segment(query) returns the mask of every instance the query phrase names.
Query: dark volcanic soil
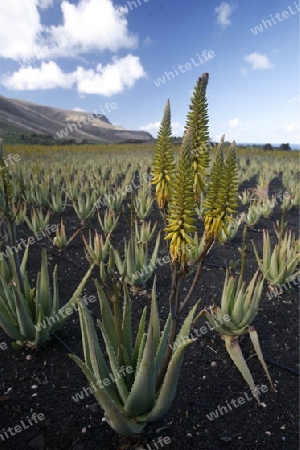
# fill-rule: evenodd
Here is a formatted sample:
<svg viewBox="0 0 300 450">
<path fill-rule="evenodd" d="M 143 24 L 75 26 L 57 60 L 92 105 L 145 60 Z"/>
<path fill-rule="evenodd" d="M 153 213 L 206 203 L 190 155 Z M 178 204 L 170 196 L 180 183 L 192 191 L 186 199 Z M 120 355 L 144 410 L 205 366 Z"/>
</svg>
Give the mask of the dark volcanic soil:
<svg viewBox="0 0 300 450">
<path fill-rule="evenodd" d="M 133 439 L 120 438 L 103 420 L 103 413 L 91 394 L 76 402 L 71 397 L 89 385 L 84 376 L 67 355 L 72 352 L 82 358 L 81 335 L 78 316 L 75 311 L 65 325 L 43 348 L 15 350 L 11 346 L 10 339 L 0 329 L 0 449 L 23 450 L 36 449 L 59 450 L 168 449 L 188 450 L 203 449 L 215 450 L 262 449 L 295 450 L 299 448 L 298 429 L 299 418 L 298 401 L 299 340 L 298 333 L 298 307 L 299 291 L 298 286 L 293 286 L 291 290 L 279 296 L 268 298 L 265 289 L 258 314 L 254 322 L 268 367 L 278 392 L 272 392 L 259 361 L 253 352 L 248 336 L 241 338 L 241 345 L 256 383 L 267 387 L 261 398 L 267 407 L 259 407 L 250 395 L 249 388 L 227 354 L 222 340 L 213 330 L 202 336 L 187 350 L 182 367 L 176 397 L 171 409 L 162 421 L 148 425 L 142 435 Z M 80 233 L 67 250 L 60 252 L 45 239 L 31 246 L 28 267 L 30 278 L 35 279 L 40 266 L 41 247 L 48 248 L 50 274 L 57 263 L 58 270 L 61 304 L 68 300 L 89 266 L 85 256 Z M 239 230 L 237 237 L 228 244 L 216 244 L 210 252 L 202 277 L 193 296 L 190 306 L 201 296 L 201 307 L 220 302 L 226 266 L 230 266 L 233 273 L 238 273 L 242 230 Z M 156 269 L 158 301 L 161 317 L 165 318 L 168 311 L 168 295 L 170 284 L 170 268 L 166 265 Z M 248 239 L 253 239 L 261 255 L 262 228 L 267 228 L 275 243 L 274 223 L 280 218 L 280 204 L 269 220 L 261 218 L 258 225 L 248 231 Z M 71 207 L 67 207 L 63 215 L 68 235 L 79 228 L 80 224 Z M 133 302 L 137 318 L 144 305 L 149 304 L 150 282 L 142 293 L 133 296 Z M 250 280 L 258 267 L 249 241 L 247 252 L 245 279 Z M 121 218 L 112 242 L 117 247 L 129 230 L 125 220 Z M 292 210 L 287 215 L 288 224 L 294 231 L 298 231 L 298 210 Z M 20 425 L 22 420 L 27 428 L 11 436 L 8 430 Z M 19 228 L 19 238 L 31 236 L 30 230 L 24 225 Z M 44 414 L 44 420 L 38 420 L 30 426 L 29 420 L 33 413 Z M 84 292 L 88 295 L 95 295 L 95 286 L 89 281 Z M 245 398 L 245 403 L 237 407 L 230 406 L 232 399 Z M 95 316 L 99 317 L 99 301 L 89 305 Z M 172 442 L 163 447 L 157 442 L 160 436 L 167 438 Z M 100 231 L 97 219 L 88 222 L 88 227 Z M 51 223 L 59 224 L 60 215 L 52 215 Z M 158 212 L 154 210 L 151 219 L 160 220 Z M 200 319 L 197 330 L 204 325 L 205 320 Z M 185 290 L 192 281 L 189 277 L 185 282 Z M 219 417 L 212 418 L 211 412 L 218 412 Z M 164 256 L 163 245 L 160 256 Z"/>
</svg>

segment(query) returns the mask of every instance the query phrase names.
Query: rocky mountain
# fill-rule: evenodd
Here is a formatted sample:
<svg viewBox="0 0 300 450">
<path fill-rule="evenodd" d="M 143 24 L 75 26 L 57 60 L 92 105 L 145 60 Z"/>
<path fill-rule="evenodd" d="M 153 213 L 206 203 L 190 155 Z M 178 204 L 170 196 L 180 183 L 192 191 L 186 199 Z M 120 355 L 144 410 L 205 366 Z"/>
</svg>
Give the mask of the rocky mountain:
<svg viewBox="0 0 300 450">
<path fill-rule="evenodd" d="M 6 133 L 21 134 L 34 134 L 51 136 L 58 141 L 69 139 L 75 140 L 77 142 L 101 142 L 105 143 L 122 142 L 143 142 L 152 141 L 153 137 L 149 133 L 142 131 L 133 131 L 111 124 L 105 115 L 72 110 L 66 110 L 40 105 L 22 100 L 12 99 L 0 95 L 0 135 Z"/>
</svg>

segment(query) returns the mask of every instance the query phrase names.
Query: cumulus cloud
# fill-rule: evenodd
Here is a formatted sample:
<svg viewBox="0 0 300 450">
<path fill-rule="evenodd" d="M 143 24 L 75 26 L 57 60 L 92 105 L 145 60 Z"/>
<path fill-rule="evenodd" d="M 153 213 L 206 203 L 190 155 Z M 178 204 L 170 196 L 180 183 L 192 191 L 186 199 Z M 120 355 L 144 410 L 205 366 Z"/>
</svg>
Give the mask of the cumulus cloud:
<svg viewBox="0 0 300 450">
<path fill-rule="evenodd" d="M 268 57 L 268 56 L 255 52 L 244 57 L 244 60 L 251 64 L 251 69 L 254 70 L 266 70 L 274 68 L 274 66 L 270 61 Z"/>
<path fill-rule="evenodd" d="M 58 88 L 71 88 L 74 83 L 74 78 L 73 74 L 65 74 L 55 62 L 51 61 L 49 62 L 43 62 L 40 68 L 35 68 L 31 67 L 21 68 L 16 72 L 11 75 L 4 75 L 1 80 L 1 82 L 7 89 L 16 90 L 42 90 Z"/>
<path fill-rule="evenodd" d="M 136 48 L 138 44 L 137 36 L 129 32 L 125 8 L 115 7 L 112 0 L 81 0 L 75 5 L 67 0 L 61 2 L 61 24 L 45 26 L 41 22 L 40 10 L 53 6 L 53 0 L 14 0 L 14 5 L 4 1 L 0 1 L 0 56 L 14 60 L 37 57 L 39 59 L 50 59 L 44 47 L 54 46 L 51 59 L 58 57 L 69 56 L 75 57 L 88 52 L 108 50 L 115 52 L 123 48 Z"/>
<path fill-rule="evenodd" d="M 112 0 L 80 0 L 77 6 L 65 0 L 61 5 L 63 20 L 63 24 L 58 26 L 50 26 L 49 31 L 52 40 L 59 41 L 66 41 L 68 44 L 61 48 L 60 55 L 69 55 L 71 51 L 78 54 L 89 52 L 95 50 L 109 50 L 115 52 L 122 48 L 133 48 L 137 46 L 138 40 L 136 36 L 128 31 L 126 15 L 126 11 L 114 6 Z"/>
<path fill-rule="evenodd" d="M 39 47 L 37 42 L 37 38 L 43 30 L 38 9 L 37 10 L 38 1 L 36 0 L 27 1 L 21 0 L 14 0 L 12 7 L 11 2 L 1 1 L 0 4 L 0 40 L 1 44 L 0 49 L 0 57 L 9 58 L 15 60 L 22 58 L 28 58 L 36 54 Z"/>
<path fill-rule="evenodd" d="M 139 58 L 130 54 L 119 59 L 115 56 L 112 61 L 104 64 L 98 64 L 96 68 L 77 66 L 73 72 L 67 74 L 61 64 L 57 62 L 58 58 L 85 59 L 84 55 L 93 53 L 92 60 L 98 52 L 109 51 L 115 54 L 121 49 L 137 48 L 138 42 L 137 36 L 131 33 L 128 28 L 127 16 L 128 12 L 125 8 L 114 6 L 113 0 L 80 0 L 74 5 L 71 0 L 64 0 L 60 2 L 61 16 L 59 24 L 44 25 L 41 18 L 42 10 L 53 7 L 53 0 L 13 0 L 14 6 L 0 0 L 0 57 L 18 61 L 20 65 L 19 71 L 2 76 L 0 81 L 7 89 L 18 90 L 31 90 L 65 88 L 69 89 L 76 85 L 79 95 L 88 94 L 113 95 L 133 86 L 137 80 L 146 75 Z M 145 45 L 151 45 L 150 38 L 146 38 Z M 17 27 L 12 27 L 12 22 Z"/>
<path fill-rule="evenodd" d="M 153 135 L 157 136 L 156 135 L 159 129 L 161 122 L 152 122 L 148 124 L 140 127 L 140 130 L 146 131 Z M 172 125 L 172 135 L 175 136 L 183 136 L 184 128 L 183 124 L 179 122 L 172 122 L 171 127 Z"/>
<path fill-rule="evenodd" d="M 223 28 L 225 28 L 231 24 L 231 20 L 230 19 L 233 12 L 236 8 L 236 6 L 230 4 L 225 2 L 222 2 L 216 9 L 215 7 L 215 12 L 217 15 L 217 23 Z"/>
<path fill-rule="evenodd" d="M 78 86 L 78 92 L 89 94 L 99 94 L 109 96 L 121 92 L 126 88 L 131 88 L 135 83 L 139 79 L 146 75 L 138 57 L 137 57 L 130 54 L 125 57 L 120 59 L 114 58 L 112 63 L 102 66 L 100 63 L 95 70 L 86 70 L 81 67 L 78 68 L 76 72 L 76 78 Z"/>
<path fill-rule="evenodd" d="M 70 73 L 63 72 L 56 62 L 51 61 L 42 63 L 40 68 L 27 67 L 21 68 L 16 72 L 11 75 L 7 74 L 2 77 L 1 82 L 7 89 L 16 90 L 29 90 L 63 88 L 72 88 L 75 84 L 79 93 L 84 94 L 100 94 L 106 96 L 110 96 L 122 92 L 126 88 L 131 88 L 137 80 L 146 75 L 138 57 L 129 54 L 125 57 L 120 59 L 114 58 L 112 62 L 104 66 L 100 64 L 95 69 L 85 69 L 80 66 L 74 71 Z"/>
</svg>

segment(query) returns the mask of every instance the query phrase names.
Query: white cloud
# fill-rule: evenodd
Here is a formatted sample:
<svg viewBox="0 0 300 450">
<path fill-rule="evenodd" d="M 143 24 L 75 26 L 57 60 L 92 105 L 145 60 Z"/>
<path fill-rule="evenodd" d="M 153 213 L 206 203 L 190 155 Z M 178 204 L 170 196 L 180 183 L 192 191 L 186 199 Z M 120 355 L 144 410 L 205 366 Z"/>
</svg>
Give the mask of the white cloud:
<svg viewBox="0 0 300 450">
<path fill-rule="evenodd" d="M 140 130 L 146 131 L 155 136 L 156 136 L 160 126 L 161 122 L 152 122 L 148 124 L 140 127 Z M 172 135 L 175 136 L 183 136 L 184 128 L 183 124 L 179 122 L 172 122 L 171 127 L 172 125 Z"/>
<path fill-rule="evenodd" d="M 250 63 L 251 65 L 251 69 L 256 70 L 264 70 L 271 69 L 275 66 L 270 62 L 268 56 L 255 52 L 244 57 L 244 60 Z"/>
<path fill-rule="evenodd" d="M 114 58 L 112 63 L 108 64 L 103 67 L 100 63 L 97 67 L 95 72 L 93 69 L 86 70 L 81 67 L 77 68 L 76 74 L 76 78 L 78 86 L 78 92 L 89 94 L 99 94 L 109 96 L 121 92 L 126 88 L 131 88 L 135 83 L 139 79 L 146 75 L 138 57 L 137 57 L 130 54 L 125 57 L 120 59 Z"/>
<path fill-rule="evenodd" d="M 225 2 L 222 2 L 216 9 L 215 7 L 215 11 L 217 15 L 217 23 L 223 28 L 225 28 L 231 24 L 231 22 L 230 18 L 233 12 L 236 8 L 236 7 Z"/>
<path fill-rule="evenodd" d="M 146 75 L 138 57 L 129 54 L 125 57 L 120 59 L 114 58 L 112 62 L 103 67 L 100 63 L 95 69 L 85 69 L 80 66 L 73 72 L 69 73 L 64 73 L 58 65 L 52 61 L 42 63 L 40 68 L 35 68 L 31 67 L 21 68 L 16 72 L 11 75 L 5 74 L 0 81 L 7 89 L 18 90 L 29 90 L 63 88 L 72 88 L 75 83 L 80 94 L 99 94 L 107 96 L 122 92 L 126 88 L 131 88 L 137 80 Z"/>
<path fill-rule="evenodd" d="M 67 44 L 62 47 L 59 52 L 60 56 L 86 53 L 95 50 L 101 51 L 108 50 L 115 52 L 122 48 L 133 48 L 137 46 L 138 40 L 136 36 L 129 32 L 127 26 L 126 11 L 114 6 L 112 0 L 80 0 L 77 6 L 66 0 L 62 2 L 61 7 L 63 18 L 63 24 L 58 26 L 51 26 L 49 30 L 52 41 L 65 41 Z"/>
<path fill-rule="evenodd" d="M 79 107 L 75 107 L 74 109 L 73 107 L 73 111 L 82 112 L 86 112 L 86 110 Z"/>
<path fill-rule="evenodd" d="M 114 7 L 113 0 L 79 0 L 77 6 L 67 0 L 61 1 L 61 8 L 62 16 L 60 25 L 52 25 L 46 26 L 41 23 L 40 9 L 44 9 L 53 6 L 53 0 L 13 0 L 13 6 L 8 2 L 1 0 L 0 5 L 0 56 L 14 60 L 30 58 L 49 59 L 66 56 L 73 57 L 93 51 L 109 50 L 115 52 L 123 48 L 136 48 L 138 44 L 137 36 L 129 32 L 125 8 Z M 52 45 L 54 48 L 50 56 L 44 49 Z"/>
<path fill-rule="evenodd" d="M 37 37 L 43 30 L 40 20 L 40 16 L 37 7 L 38 0 L 14 0 L 13 5 L 9 2 L 1 0 L 0 5 L 0 40 L 1 44 L 0 49 L 0 57 L 8 58 L 16 60 L 23 58 L 28 58 L 36 54 L 38 47 L 38 45 L 36 41 Z"/>
<path fill-rule="evenodd" d="M 48 62 L 43 62 L 40 68 L 35 68 L 31 67 L 23 68 L 11 75 L 5 75 L 1 78 L 1 82 L 7 89 L 16 90 L 35 90 L 42 89 L 40 90 L 59 88 L 71 88 L 74 83 L 74 78 L 73 74 L 65 74 L 55 62 L 52 61 Z"/>
<path fill-rule="evenodd" d="M 239 126 L 240 122 L 240 119 L 238 118 L 236 118 L 229 121 L 229 127 L 230 127 L 234 128 Z"/>
</svg>

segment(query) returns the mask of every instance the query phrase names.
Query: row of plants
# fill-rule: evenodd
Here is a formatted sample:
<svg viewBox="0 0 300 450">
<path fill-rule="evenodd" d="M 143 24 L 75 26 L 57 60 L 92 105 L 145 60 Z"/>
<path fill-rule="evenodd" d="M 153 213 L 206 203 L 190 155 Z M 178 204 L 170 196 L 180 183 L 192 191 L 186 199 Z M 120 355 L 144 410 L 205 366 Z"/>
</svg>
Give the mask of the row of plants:
<svg viewBox="0 0 300 450">
<path fill-rule="evenodd" d="M 25 251 L 21 262 L 16 248 L 17 228 L 21 214 L 32 230 L 42 229 L 49 218 L 43 216 L 42 210 L 33 209 L 29 219 L 24 208 L 24 194 L 28 203 L 43 199 L 49 200 L 55 189 L 72 201 L 75 212 L 81 220 L 88 220 L 95 212 L 79 216 L 78 211 L 88 211 L 109 185 L 114 189 L 131 185 L 133 176 L 137 176 L 136 168 L 127 165 L 128 172 L 124 173 L 123 161 L 113 168 L 102 164 L 100 169 L 90 160 L 82 170 L 72 166 L 61 169 L 54 185 L 54 174 L 38 167 L 35 172 L 13 170 L 4 163 L 3 141 L 0 141 L 1 172 L 1 213 L 2 247 L 12 249 L 7 259 L 0 259 L 0 327 L 20 346 L 41 346 L 66 321 L 65 310 L 77 304 L 82 335 L 83 361 L 74 355 L 70 355 L 94 387 L 112 374 L 116 382 L 94 390 L 94 394 L 105 415 L 107 423 L 119 434 L 128 436 L 140 433 L 148 423 L 162 418 L 170 408 L 176 393 L 180 369 L 185 351 L 196 339 L 190 338 L 190 330 L 202 316 L 206 317 L 225 342 L 227 351 L 251 389 L 254 397 L 260 403 L 258 392 L 239 345 L 239 336 L 248 333 L 271 386 L 275 390 L 261 351 L 257 333 L 252 324 L 257 313 L 266 278 L 271 284 L 279 284 L 299 276 L 299 243 L 291 232 L 278 227 L 277 246 L 272 250 L 268 232 L 264 232 L 263 258 L 255 251 L 259 267 L 248 284 L 243 280 L 246 264 L 247 226 L 244 227 L 241 270 L 238 279 L 226 273 L 220 305 L 200 310 L 200 300 L 192 301 L 195 288 L 201 277 L 207 256 L 217 241 L 223 242 L 232 235 L 232 228 L 237 222 L 239 175 L 239 165 L 234 142 L 226 149 L 223 138 L 213 156 L 209 143 L 206 89 L 209 77 L 206 72 L 197 80 L 187 116 L 184 139 L 179 154 L 175 157 L 172 144 L 171 107 L 167 100 L 157 140 L 153 162 L 146 167 L 152 174 L 150 180 L 155 188 L 155 200 L 164 222 L 163 230 L 145 220 L 152 208 L 154 199 L 148 184 L 140 188 L 136 195 L 126 191 L 117 211 L 107 205 L 106 213 L 98 218 L 102 233 L 94 232 L 83 238 L 83 243 L 90 266 L 69 301 L 60 306 L 56 266 L 52 276 L 53 280 L 50 288 L 46 251 L 42 255 L 41 268 L 35 287 L 31 286 L 26 273 L 29 245 Z M 153 275 L 159 248 L 166 247 L 171 273 L 168 304 L 169 313 L 163 326 L 158 311 L 156 293 L 156 275 L 153 281 L 150 311 L 144 308 L 139 319 L 136 333 L 133 326 L 134 305 L 131 300 L 131 287 L 144 285 Z M 80 297 L 85 284 L 93 273 L 100 306 L 100 319 L 96 321 L 106 352 L 102 351 L 92 314 Z M 118 225 L 118 214 L 124 205 L 125 196 L 132 230 L 129 239 L 124 239 L 123 250 L 117 250 L 112 242 L 112 237 Z M 74 235 L 68 238 L 62 221 L 53 242 L 61 248 L 69 245 Z M 134 369 L 119 377 L 122 365 Z M 189 275 L 191 282 L 186 294 L 182 288 Z M 27 187 L 33 184 L 35 193 L 29 200 Z M 260 195 L 256 195 L 255 206 L 261 203 Z M 149 243 L 156 240 L 151 253 Z M 42 180 L 49 180 L 49 186 L 43 185 Z M 140 175 L 145 166 L 139 165 Z"/>
</svg>

